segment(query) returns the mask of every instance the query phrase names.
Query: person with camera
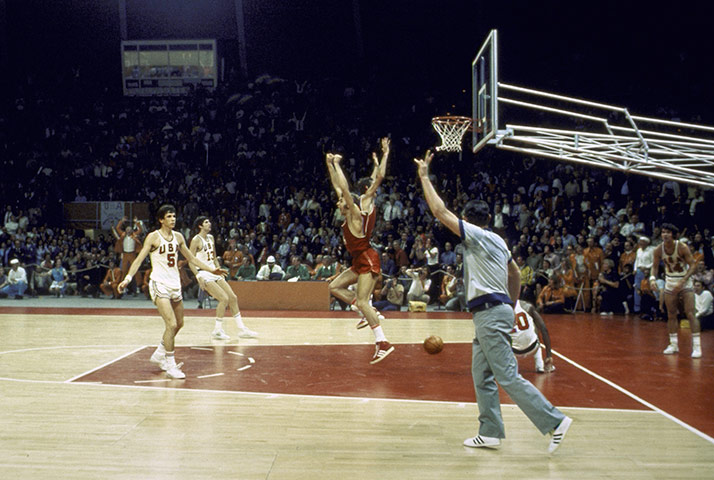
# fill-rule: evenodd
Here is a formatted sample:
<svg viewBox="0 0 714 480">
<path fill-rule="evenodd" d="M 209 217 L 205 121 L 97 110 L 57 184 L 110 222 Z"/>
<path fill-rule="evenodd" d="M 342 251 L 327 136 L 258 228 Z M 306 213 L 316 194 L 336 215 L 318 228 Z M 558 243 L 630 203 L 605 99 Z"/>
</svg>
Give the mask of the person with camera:
<svg viewBox="0 0 714 480">
<path fill-rule="evenodd" d="M 404 300 L 404 286 L 400 284 L 393 278 L 387 278 L 384 283 L 381 293 L 383 300 L 373 302 L 373 306 L 379 311 L 400 311 Z"/>
</svg>

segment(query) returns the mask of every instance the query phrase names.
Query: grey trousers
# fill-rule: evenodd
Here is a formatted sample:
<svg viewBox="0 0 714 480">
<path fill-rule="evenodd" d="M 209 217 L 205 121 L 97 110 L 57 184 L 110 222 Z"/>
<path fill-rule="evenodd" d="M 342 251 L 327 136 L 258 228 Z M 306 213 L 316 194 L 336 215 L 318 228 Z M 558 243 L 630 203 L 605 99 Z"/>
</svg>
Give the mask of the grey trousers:
<svg viewBox="0 0 714 480">
<path fill-rule="evenodd" d="M 503 304 L 472 314 L 475 327 L 475 335 L 472 352 L 472 374 L 479 411 L 479 434 L 490 437 L 505 438 L 505 431 L 501 411 L 497 381 L 506 392 L 542 434 L 546 434 L 558 426 L 565 416 L 548 401 L 537 388 L 519 374 L 517 361 L 511 349 L 510 334 L 514 324 L 514 311 L 509 305 Z"/>
</svg>

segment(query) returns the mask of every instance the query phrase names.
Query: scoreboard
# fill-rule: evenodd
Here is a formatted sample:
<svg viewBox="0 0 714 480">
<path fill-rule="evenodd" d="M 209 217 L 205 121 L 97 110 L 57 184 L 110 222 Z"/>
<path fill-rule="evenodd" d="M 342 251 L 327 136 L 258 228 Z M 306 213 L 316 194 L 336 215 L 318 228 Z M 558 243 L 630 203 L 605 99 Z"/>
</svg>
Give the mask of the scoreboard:
<svg viewBox="0 0 714 480">
<path fill-rule="evenodd" d="M 187 94 L 194 87 L 201 85 L 209 89 L 216 88 L 218 79 L 217 71 L 216 40 L 137 40 L 135 41 L 122 41 L 121 48 L 123 93 L 130 96 L 173 95 Z"/>
</svg>

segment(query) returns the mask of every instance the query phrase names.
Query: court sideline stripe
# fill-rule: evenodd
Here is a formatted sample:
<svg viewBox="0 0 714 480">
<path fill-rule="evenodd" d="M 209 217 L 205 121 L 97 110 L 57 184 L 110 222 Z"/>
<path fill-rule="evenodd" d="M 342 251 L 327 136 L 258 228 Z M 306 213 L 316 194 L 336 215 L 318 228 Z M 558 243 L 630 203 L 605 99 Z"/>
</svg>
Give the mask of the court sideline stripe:
<svg viewBox="0 0 714 480">
<path fill-rule="evenodd" d="M 714 445 L 714 438 L 702 432 L 683 421 L 636 395 L 624 388 L 581 365 L 552 349 L 552 353 L 563 360 L 586 373 L 615 389 L 652 410 L 674 422 Z"/>
<path fill-rule="evenodd" d="M 114 359 L 85 372 L 71 378 L 65 381 L 64 383 L 71 383 L 77 379 L 94 372 L 116 362 L 137 352 L 146 348 L 146 346 L 140 346 L 135 349 L 124 354 Z"/>
</svg>

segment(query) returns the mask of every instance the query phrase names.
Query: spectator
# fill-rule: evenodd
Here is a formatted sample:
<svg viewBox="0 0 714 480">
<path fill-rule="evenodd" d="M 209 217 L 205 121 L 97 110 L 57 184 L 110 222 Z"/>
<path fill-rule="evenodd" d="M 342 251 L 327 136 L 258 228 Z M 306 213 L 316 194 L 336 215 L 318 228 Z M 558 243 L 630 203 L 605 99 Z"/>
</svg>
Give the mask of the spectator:
<svg viewBox="0 0 714 480">
<path fill-rule="evenodd" d="M 82 297 L 90 296 L 90 295 L 96 298 L 99 296 L 99 287 L 102 280 L 101 271 L 101 267 L 95 263 L 94 259 L 90 258 L 87 263 L 86 268 L 82 271 L 77 273 L 78 291 Z"/>
<path fill-rule="evenodd" d="M 614 262 L 608 259 L 603 262 L 602 272 L 598 276 L 598 302 L 601 315 L 613 315 L 615 311 L 620 311 L 622 301 L 619 289 L 620 281 L 618 276 L 614 269 Z"/>
<path fill-rule="evenodd" d="M 699 280 L 694 280 L 695 306 L 695 315 L 699 320 L 701 329 L 710 329 L 714 327 L 714 309 L 713 305 L 714 299 L 711 292 L 705 289 L 703 283 Z"/>
<path fill-rule="evenodd" d="M 386 300 L 374 301 L 373 306 L 379 311 L 399 311 L 404 300 L 404 287 L 393 278 L 389 278 L 384 282 L 384 286 L 381 290 L 381 297 Z"/>
<path fill-rule="evenodd" d="M 397 275 L 398 271 L 397 267 L 394 261 L 386 251 L 381 254 L 381 268 L 382 274 L 388 277 L 393 277 Z"/>
<path fill-rule="evenodd" d="M 296 279 L 292 281 L 305 281 L 310 280 L 310 274 L 306 265 L 302 263 L 300 257 L 297 255 L 292 255 L 291 258 L 291 263 L 288 267 L 283 278 L 285 280 Z"/>
<path fill-rule="evenodd" d="M 234 278 L 237 280 L 245 281 L 254 280 L 256 279 L 256 269 L 252 262 L 251 257 L 246 255 L 242 259 L 242 265 L 238 269 Z"/>
<path fill-rule="evenodd" d="M 54 293 L 58 297 L 64 297 L 65 292 L 67 288 L 67 281 L 70 279 L 66 270 L 62 265 L 62 262 L 59 258 L 55 260 L 55 264 L 54 268 L 50 272 L 50 276 L 52 280 L 52 283 L 49 288 L 50 294 Z"/>
<path fill-rule="evenodd" d="M 652 256 L 654 248 L 650 244 L 650 239 L 644 235 L 638 238 L 638 246 L 635 257 L 634 268 L 634 280 L 633 309 L 634 313 L 641 313 L 641 303 L 642 281 L 646 278 L 652 267 L 653 258 Z"/>
<path fill-rule="evenodd" d="M 28 285 L 26 271 L 20 264 L 19 260 L 13 257 L 9 262 L 11 268 L 7 275 L 7 279 L 0 287 L 0 292 L 8 296 L 14 296 L 15 299 L 23 299 L 24 292 L 26 291 Z"/>
<path fill-rule="evenodd" d="M 276 260 L 274 256 L 270 255 L 267 259 L 267 263 L 261 267 L 257 274 L 256 278 L 260 281 L 275 280 L 282 280 L 285 274 L 283 270 L 280 266 L 276 264 Z"/>
<path fill-rule="evenodd" d="M 556 275 L 551 275 L 547 284 L 541 291 L 537 299 L 537 306 L 539 311 L 543 313 L 563 313 L 565 308 L 565 300 L 564 291 L 560 283 L 560 278 Z"/>
<path fill-rule="evenodd" d="M 428 293 L 429 289 L 431 286 L 431 279 L 427 278 L 427 270 L 424 266 L 420 268 L 412 269 L 407 269 L 406 273 L 412 280 L 411 285 L 407 294 L 407 301 L 420 301 L 428 304 L 430 299 Z"/>
<path fill-rule="evenodd" d="M 109 266 L 100 285 L 100 289 L 105 295 L 110 296 L 114 299 L 117 299 L 121 297 L 117 287 L 123 278 L 122 273 L 120 268 L 116 267 L 116 264 L 113 260 L 109 262 Z M 148 284 L 146 293 L 148 292 Z"/>
</svg>

